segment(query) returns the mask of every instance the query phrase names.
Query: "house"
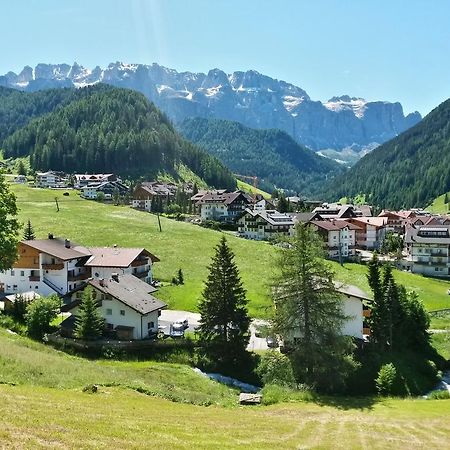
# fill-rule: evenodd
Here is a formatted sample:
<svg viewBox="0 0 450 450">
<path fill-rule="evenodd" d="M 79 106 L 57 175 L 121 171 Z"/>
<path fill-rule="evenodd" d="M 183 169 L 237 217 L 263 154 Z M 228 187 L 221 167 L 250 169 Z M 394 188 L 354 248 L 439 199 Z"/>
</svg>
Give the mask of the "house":
<svg viewBox="0 0 450 450">
<path fill-rule="evenodd" d="M 69 312 L 73 315 L 68 318 L 66 323 L 62 323 L 62 332 L 70 335 L 77 316 L 84 291 L 89 285 L 93 289 L 101 317 L 105 320 L 106 331 L 114 338 L 128 340 L 136 340 L 154 337 L 158 331 L 158 321 L 161 310 L 167 307 L 165 303 L 159 300 L 152 295 L 157 289 L 130 274 L 121 274 L 114 273 L 108 278 L 90 279 L 82 286 L 69 293 L 68 298 L 69 302 L 62 307 L 62 312 Z"/>
<path fill-rule="evenodd" d="M 67 239 L 59 239 L 50 234 L 48 239 L 21 241 L 18 248 L 18 259 L 12 269 L 0 273 L 0 293 L 12 294 L 25 292 L 33 290 L 44 296 L 52 294 L 64 295 L 82 285 L 90 278 L 108 278 L 112 273 L 133 274 L 148 283 L 152 283 L 152 264 L 160 260 L 143 248 L 120 248 L 116 247 L 100 248 L 87 248 L 74 243 Z"/>
<path fill-rule="evenodd" d="M 358 248 L 371 250 L 380 248 L 384 240 L 386 233 L 387 221 L 388 221 L 387 217 L 360 217 L 356 218 L 352 218 L 346 219 L 347 222 L 355 225 L 359 228 L 356 231 L 356 245 Z"/>
<path fill-rule="evenodd" d="M 134 189 L 132 201 L 132 207 L 134 208 L 151 212 L 153 207 L 154 209 L 156 203 L 163 208 L 171 201 L 175 198 L 177 187 L 176 183 L 150 182 L 143 182 Z"/>
<path fill-rule="evenodd" d="M 271 210 L 276 210 L 275 206 L 273 202 L 265 198 L 260 198 L 262 199 L 257 199 L 257 200 L 253 205 L 253 209 L 254 211 Z"/>
<path fill-rule="evenodd" d="M 2 297 L 0 297 L 0 311 L 7 311 L 13 308 L 13 307 L 18 295 L 20 295 L 24 301 L 28 303 L 31 302 L 36 299 L 40 298 L 39 294 L 33 291 L 28 291 L 30 292 L 25 292 L 18 294 L 14 294 L 6 295 Z"/>
<path fill-rule="evenodd" d="M 311 212 L 304 212 L 302 213 L 295 213 L 293 214 L 293 218 L 294 222 L 305 223 L 312 222 L 310 221 L 317 220 L 323 220 L 321 216 L 317 213 Z"/>
<path fill-rule="evenodd" d="M 85 186 L 92 183 L 101 183 L 106 182 L 121 181 L 119 177 L 114 174 L 111 173 L 107 174 L 73 174 L 74 184 L 74 188 L 80 189 Z"/>
<path fill-rule="evenodd" d="M 345 259 L 354 257 L 356 253 L 355 251 L 356 245 L 356 232 L 360 228 L 353 224 L 343 220 L 314 220 L 309 223 L 319 234 L 324 240 L 326 253 L 329 258 L 336 259 L 344 258 Z"/>
<path fill-rule="evenodd" d="M 105 182 L 94 183 L 90 183 L 80 188 L 81 194 L 82 197 L 88 199 L 96 199 L 100 191 L 105 195 L 105 199 L 109 199 L 113 198 L 114 194 L 117 193 L 121 196 L 127 195 L 129 188 L 120 181 L 103 181 Z"/>
<path fill-rule="evenodd" d="M 200 212 L 200 215 L 203 220 L 210 220 L 232 222 L 236 221 L 244 211 L 252 202 L 250 195 L 238 190 L 233 192 L 226 192 L 220 193 L 220 191 L 209 192 L 202 196 L 195 204 Z"/>
<path fill-rule="evenodd" d="M 27 177 L 24 175 L 19 175 L 14 178 L 14 182 L 18 184 L 26 184 L 27 182 Z"/>
<path fill-rule="evenodd" d="M 325 220 L 340 219 L 356 217 L 368 217 L 372 216 L 372 211 L 369 205 L 356 205 L 336 203 L 323 203 L 322 206 L 316 207 L 313 211 L 321 216 Z"/>
<path fill-rule="evenodd" d="M 367 336 L 370 335 L 370 330 L 367 322 L 367 318 L 370 317 L 370 306 L 372 301 L 367 295 L 367 294 L 355 286 L 338 283 L 334 283 L 337 293 L 342 301 L 342 311 L 346 318 L 343 323 L 340 331 L 342 335 L 350 336 L 357 339 L 362 340 Z M 298 331 L 293 331 L 285 344 L 289 344 L 290 340 L 300 336 L 300 326 Z"/>
<path fill-rule="evenodd" d="M 408 256 L 402 264 L 404 268 L 412 272 L 430 276 L 446 277 L 450 277 L 450 225 L 431 225 L 417 226 L 411 225 L 406 227 L 405 240 L 405 248 Z"/>
<path fill-rule="evenodd" d="M 41 188 L 64 188 L 66 185 L 66 181 L 65 174 L 61 172 L 48 171 L 46 172 L 37 172 L 35 179 L 35 186 Z"/>
<path fill-rule="evenodd" d="M 252 210 L 247 208 L 237 221 L 238 225 L 238 231 L 239 235 L 248 239 L 265 240 L 273 237 L 277 234 L 288 235 L 292 235 L 295 223 L 291 214 L 281 213 L 275 210 Z"/>
</svg>

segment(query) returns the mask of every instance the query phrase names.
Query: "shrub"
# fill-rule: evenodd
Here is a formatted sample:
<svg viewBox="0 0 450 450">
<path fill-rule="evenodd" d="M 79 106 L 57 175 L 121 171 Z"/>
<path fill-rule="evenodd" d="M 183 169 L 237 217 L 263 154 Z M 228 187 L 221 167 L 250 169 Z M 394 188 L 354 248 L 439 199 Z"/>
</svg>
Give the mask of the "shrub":
<svg viewBox="0 0 450 450">
<path fill-rule="evenodd" d="M 60 303 L 58 297 L 54 296 L 44 297 L 35 300 L 28 305 L 26 314 L 27 330 L 30 336 L 37 339 L 42 339 L 45 334 L 51 331 L 51 322 L 57 317 Z"/>
<path fill-rule="evenodd" d="M 438 391 L 434 391 L 429 395 L 429 399 L 439 400 L 450 399 L 450 392 L 447 390 L 442 390 Z"/>
<path fill-rule="evenodd" d="M 262 393 L 262 403 L 265 405 L 269 405 L 283 402 L 300 401 L 313 401 L 315 398 L 313 392 L 309 390 L 305 387 L 301 387 L 300 389 L 292 389 L 284 386 L 268 384 L 263 388 Z"/>
<path fill-rule="evenodd" d="M 375 381 L 376 383 L 377 390 L 380 395 L 389 395 L 393 393 L 393 391 L 397 376 L 397 371 L 395 367 L 391 362 L 382 366 L 378 372 L 378 376 Z"/>
<path fill-rule="evenodd" d="M 288 387 L 295 387 L 296 384 L 293 369 L 291 363 L 288 357 L 278 352 L 272 350 L 263 354 L 257 367 L 256 372 L 261 379 L 264 385 L 270 384 Z"/>
</svg>

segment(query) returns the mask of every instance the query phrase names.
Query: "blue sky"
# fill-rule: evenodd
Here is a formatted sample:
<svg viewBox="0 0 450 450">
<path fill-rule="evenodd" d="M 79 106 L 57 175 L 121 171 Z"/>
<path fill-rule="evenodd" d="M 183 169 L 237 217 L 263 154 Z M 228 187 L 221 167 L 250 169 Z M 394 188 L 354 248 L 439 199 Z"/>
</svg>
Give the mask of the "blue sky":
<svg viewBox="0 0 450 450">
<path fill-rule="evenodd" d="M 450 96 L 450 1 L 444 0 L 168 0 L 31 0 L 24 2 L 0 0 L 1 9 L 0 34 L 1 43 L 0 72 L 19 71 L 27 64 L 32 66 L 40 62 L 58 63 L 75 61 L 87 67 L 104 66 L 113 61 L 148 63 L 156 62 L 175 69 L 202 72 L 217 67 L 227 72 L 251 69 L 295 84 L 305 89 L 313 99 L 326 100 L 335 95 L 347 94 L 373 100 L 401 101 L 407 113 L 416 110 L 426 113 Z"/>
</svg>

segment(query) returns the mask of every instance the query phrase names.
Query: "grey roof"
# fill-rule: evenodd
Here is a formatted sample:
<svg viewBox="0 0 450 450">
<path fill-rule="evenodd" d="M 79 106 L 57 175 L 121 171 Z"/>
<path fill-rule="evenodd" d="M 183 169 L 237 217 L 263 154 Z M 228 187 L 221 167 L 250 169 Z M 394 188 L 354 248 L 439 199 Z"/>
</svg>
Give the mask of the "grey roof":
<svg viewBox="0 0 450 450">
<path fill-rule="evenodd" d="M 446 225 L 434 225 L 432 226 L 410 226 L 406 227 L 405 239 L 405 243 L 410 244 L 418 243 L 439 244 L 450 244 L 450 226 Z M 427 236 L 421 233 L 438 233 L 440 232 L 445 232 L 445 236 Z"/>
<path fill-rule="evenodd" d="M 90 254 L 86 249 L 80 246 L 69 241 L 66 248 L 66 240 L 57 238 L 51 238 L 53 239 L 33 240 L 26 240 L 21 242 L 28 246 L 36 249 L 41 252 L 45 253 L 58 258 L 65 261 L 80 258 Z"/>
<path fill-rule="evenodd" d="M 312 212 L 305 212 L 303 213 L 296 213 L 294 216 L 294 221 L 304 223 L 309 222 L 312 220 L 320 218 L 320 215 L 316 213 Z"/>
<path fill-rule="evenodd" d="M 241 217 L 247 213 L 254 217 L 259 217 L 263 219 L 270 224 L 276 226 L 287 226 L 285 225 L 291 226 L 295 225 L 292 214 L 281 213 L 275 210 L 265 210 L 257 211 L 259 210 L 254 211 L 247 208 L 244 213 Z"/>
<path fill-rule="evenodd" d="M 160 260 L 143 248 L 130 248 L 108 247 L 89 247 L 88 250 L 91 256 L 87 262 L 84 265 L 88 267 L 129 267 L 132 262 L 140 255 L 148 256 L 154 263 Z"/>
<path fill-rule="evenodd" d="M 118 275 L 118 281 L 112 279 L 92 279 L 88 280 L 87 284 L 92 286 L 101 292 L 109 295 L 143 315 L 166 308 L 166 304 L 150 294 L 156 292 L 155 288 L 131 274 Z M 64 311 L 69 311 L 80 304 L 79 300 L 64 306 Z"/>
<path fill-rule="evenodd" d="M 338 282 L 334 282 L 337 291 L 346 295 L 352 296 L 360 299 L 370 301 L 371 299 L 366 293 L 356 286 L 352 285 L 348 285 Z"/>
</svg>

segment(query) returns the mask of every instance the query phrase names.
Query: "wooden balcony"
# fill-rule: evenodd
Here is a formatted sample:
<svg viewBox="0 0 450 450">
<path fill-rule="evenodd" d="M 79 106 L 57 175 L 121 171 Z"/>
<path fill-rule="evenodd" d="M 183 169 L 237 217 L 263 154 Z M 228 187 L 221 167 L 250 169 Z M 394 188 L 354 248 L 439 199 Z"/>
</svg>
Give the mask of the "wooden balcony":
<svg viewBox="0 0 450 450">
<path fill-rule="evenodd" d="M 363 328 L 363 334 L 365 335 L 369 335 L 369 336 L 371 335 L 371 331 L 370 328 L 365 328 L 367 327 Z"/>
<path fill-rule="evenodd" d="M 76 281 L 85 280 L 91 276 L 87 273 L 81 273 L 77 275 L 69 274 L 68 277 L 68 281 Z"/>
<path fill-rule="evenodd" d="M 131 267 L 139 267 L 147 265 L 149 262 L 148 258 L 143 260 L 135 260 L 131 263 Z"/>
<path fill-rule="evenodd" d="M 34 276 L 29 276 L 29 281 L 32 282 L 40 282 L 40 276 L 38 275 L 32 275 Z"/>
<path fill-rule="evenodd" d="M 148 276 L 149 272 L 147 271 L 144 271 L 140 272 L 136 272 L 132 274 L 138 278 L 144 278 Z"/>
<path fill-rule="evenodd" d="M 53 264 L 42 264 L 42 268 L 45 270 L 60 270 L 64 269 L 64 263 L 55 263 Z"/>
<path fill-rule="evenodd" d="M 367 317 L 365 318 L 371 317 L 371 310 L 369 309 L 364 309 L 363 312 L 363 317 Z"/>
</svg>

